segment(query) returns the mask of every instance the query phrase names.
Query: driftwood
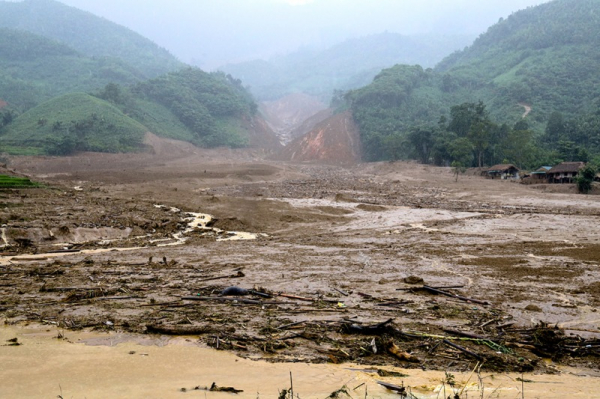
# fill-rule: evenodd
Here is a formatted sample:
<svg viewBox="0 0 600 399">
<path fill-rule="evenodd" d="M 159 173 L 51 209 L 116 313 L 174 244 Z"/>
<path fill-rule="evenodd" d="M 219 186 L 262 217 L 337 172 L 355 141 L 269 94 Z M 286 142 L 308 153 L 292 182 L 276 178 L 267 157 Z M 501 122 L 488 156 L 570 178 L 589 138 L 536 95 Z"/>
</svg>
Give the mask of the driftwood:
<svg viewBox="0 0 600 399">
<path fill-rule="evenodd" d="M 277 293 L 274 295 L 292 299 L 294 299 L 309 302 L 319 302 L 319 301 L 331 303 L 337 303 L 340 301 L 336 299 L 334 300 L 319 298 L 315 299 L 315 298 L 302 297 L 294 295 L 282 293 Z"/>
<path fill-rule="evenodd" d="M 176 335 L 200 335 L 207 334 L 215 332 L 215 328 L 210 325 L 146 325 L 146 331 L 153 334 Z"/>
<path fill-rule="evenodd" d="M 454 348 L 459 350 L 475 358 L 480 361 L 482 360 L 482 357 L 468 349 L 461 346 L 453 343 L 449 341 L 445 338 L 442 342 L 447 345 Z"/>
<path fill-rule="evenodd" d="M 238 394 L 236 393 L 244 392 L 243 390 L 239 390 L 232 387 L 218 387 L 215 382 L 213 382 L 209 390 L 209 391 L 214 392 L 228 392 Z"/>
<path fill-rule="evenodd" d="M 346 333 L 370 335 L 379 335 L 387 331 L 389 324 L 393 322 L 394 319 L 390 318 L 390 319 L 384 322 L 372 325 L 365 326 L 354 324 L 350 324 L 346 323 L 342 325 Z"/>
<path fill-rule="evenodd" d="M 220 279 L 233 278 L 240 278 L 245 277 L 245 274 L 243 272 L 239 271 L 236 274 L 232 275 L 223 276 L 207 278 L 205 279 L 196 280 L 196 282 L 200 282 L 211 281 Z"/>
<path fill-rule="evenodd" d="M 441 290 L 446 289 L 458 289 L 466 287 L 463 285 L 457 285 L 455 286 L 430 286 L 428 287 Z M 419 289 L 424 289 L 424 287 L 407 287 L 405 288 L 397 288 L 396 291 L 409 291 Z"/>
<path fill-rule="evenodd" d="M 483 336 L 471 333 L 456 330 L 450 329 L 443 329 L 444 332 L 454 335 L 470 338 L 484 340 L 492 340 L 488 338 Z"/>
<path fill-rule="evenodd" d="M 394 391 L 399 393 L 401 398 L 406 398 L 411 399 L 416 398 L 413 394 L 409 392 L 405 386 L 400 386 L 381 381 L 376 381 L 378 384 L 386 388 L 386 389 Z"/>
<path fill-rule="evenodd" d="M 401 360 L 410 362 L 419 363 L 421 359 L 419 359 L 405 351 L 403 351 L 394 343 L 392 343 L 387 349 L 389 353 Z"/>
<path fill-rule="evenodd" d="M 186 296 L 181 298 L 182 300 L 195 301 L 206 301 L 229 302 L 234 302 L 246 304 L 263 305 L 263 301 L 238 298 L 226 297 L 213 297 L 191 296 Z"/>
<path fill-rule="evenodd" d="M 481 301 L 476 299 L 460 296 L 449 292 L 444 291 L 431 287 L 427 286 L 423 286 L 422 288 L 430 292 L 450 297 L 464 301 L 469 302 L 475 303 L 483 305 L 489 305 L 489 302 L 485 301 Z"/>
<path fill-rule="evenodd" d="M 209 297 L 197 296 L 185 296 L 180 298 L 183 300 L 194 301 L 207 301 L 228 302 L 232 302 L 245 304 L 258 305 L 284 305 L 297 304 L 294 302 L 270 301 L 253 300 L 236 297 L 223 297 L 219 296 L 215 297 L 213 296 Z"/>
</svg>

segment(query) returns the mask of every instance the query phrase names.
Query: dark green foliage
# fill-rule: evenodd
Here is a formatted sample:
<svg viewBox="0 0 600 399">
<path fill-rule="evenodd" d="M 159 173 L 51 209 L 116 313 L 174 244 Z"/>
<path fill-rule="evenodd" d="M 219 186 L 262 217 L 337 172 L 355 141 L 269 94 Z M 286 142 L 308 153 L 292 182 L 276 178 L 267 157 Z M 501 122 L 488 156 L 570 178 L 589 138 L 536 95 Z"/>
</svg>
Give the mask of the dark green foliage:
<svg viewBox="0 0 600 399">
<path fill-rule="evenodd" d="M 71 92 L 96 90 L 111 82 L 116 82 L 122 84 L 132 84 L 143 79 L 143 74 L 139 71 L 118 59 L 98 58 L 89 58 L 62 44 L 52 40 L 26 32 L 0 28 L 0 98 L 6 101 L 14 108 L 22 112 L 56 96 Z"/>
<path fill-rule="evenodd" d="M 598 105 L 600 81 L 597 66 L 600 59 L 600 0 L 556 0 L 545 4 L 515 13 L 492 27 L 469 47 L 448 57 L 433 70 L 423 70 L 418 67 L 398 66 L 385 70 L 367 87 L 349 92 L 346 97 L 360 130 L 366 160 L 382 160 L 396 158 L 413 158 L 438 164 L 450 165 L 454 160 L 447 147 L 456 138 L 467 138 L 473 146 L 474 166 L 510 162 L 524 168 L 536 168 L 543 164 L 553 164 L 560 161 L 593 159 L 600 151 L 600 109 Z M 431 141 L 430 131 L 435 133 L 430 155 L 424 155 L 414 131 L 424 127 L 425 142 Z M 441 126 L 431 123 L 441 117 L 445 118 Z M 532 109 L 523 120 L 523 115 L 528 107 Z"/>
<path fill-rule="evenodd" d="M 53 0 L 27 0 L 20 2 L 0 2 L 0 27 L 23 30 L 58 41 L 90 57 L 102 57 L 119 58 L 125 63 L 135 67 L 147 77 L 154 77 L 180 68 L 184 65 L 174 57 L 166 50 L 159 47 L 151 41 L 124 27 L 94 15 L 63 4 Z"/>
<path fill-rule="evenodd" d="M 592 187 L 592 182 L 593 182 L 597 172 L 596 168 L 589 164 L 580 169 L 578 176 L 576 178 L 576 182 L 578 190 L 581 193 L 586 194 L 590 192 Z"/>
<path fill-rule="evenodd" d="M 247 145 L 247 135 L 230 120 L 250 117 L 256 113 L 257 106 L 245 89 L 241 86 L 241 82 L 221 73 L 214 73 L 210 74 L 194 68 L 190 68 L 166 75 L 147 82 L 141 83 L 132 88 L 132 95 L 138 99 L 142 99 L 156 103 L 176 117 L 179 122 L 192 134 L 192 142 L 202 146 L 212 147 L 221 146 L 241 147 Z M 99 95 L 106 97 L 117 95 L 107 93 L 107 89 Z M 140 115 L 140 107 L 132 115 Z"/>
<path fill-rule="evenodd" d="M 22 114 L 3 130 L 0 140 L 0 149 L 5 152 L 18 154 L 27 153 L 45 153 L 55 155 L 67 155 L 77 151 L 122 152 L 139 151 L 143 146 L 142 141 L 147 128 L 123 114 L 120 110 L 108 103 L 99 99 L 83 93 L 75 93 L 59 97 L 44 103 Z"/>
</svg>

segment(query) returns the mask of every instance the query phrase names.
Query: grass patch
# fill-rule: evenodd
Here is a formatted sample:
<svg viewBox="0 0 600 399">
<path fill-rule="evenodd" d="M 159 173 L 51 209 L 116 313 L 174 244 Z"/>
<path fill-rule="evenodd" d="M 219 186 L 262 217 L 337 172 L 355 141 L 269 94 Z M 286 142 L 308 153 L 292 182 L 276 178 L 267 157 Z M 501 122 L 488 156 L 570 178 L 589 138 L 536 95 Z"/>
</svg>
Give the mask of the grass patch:
<svg viewBox="0 0 600 399">
<path fill-rule="evenodd" d="M 42 186 L 38 183 L 34 182 L 27 178 L 19 177 L 4 175 L 0 175 L 0 189 L 28 188 L 38 188 Z"/>
</svg>

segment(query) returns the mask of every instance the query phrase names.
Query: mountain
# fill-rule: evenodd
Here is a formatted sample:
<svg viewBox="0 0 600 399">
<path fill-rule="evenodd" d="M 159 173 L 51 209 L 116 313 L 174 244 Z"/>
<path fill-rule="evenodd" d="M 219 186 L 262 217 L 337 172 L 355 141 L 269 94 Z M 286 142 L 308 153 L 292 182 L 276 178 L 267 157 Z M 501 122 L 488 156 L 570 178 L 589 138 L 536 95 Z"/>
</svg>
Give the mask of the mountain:
<svg viewBox="0 0 600 399">
<path fill-rule="evenodd" d="M 65 155 L 80 151 L 120 152 L 139 151 L 142 147 L 142 136 L 147 132 L 192 143 L 204 147 L 218 146 L 276 148 L 280 146 L 274 134 L 257 115 L 257 105 L 240 81 L 221 73 L 208 73 L 186 66 L 150 41 L 127 29 L 95 16 L 50 0 L 26 0 L 20 3 L 0 2 L 0 150 L 13 154 L 52 154 Z"/>
<path fill-rule="evenodd" d="M 32 155 L 43 154 L 65 155 L 77 151 L 118 152 L 127 152 L 143 149 L 142 141 L 147 128 L 125 115 L 116 107 L 105 101 L 83 93 L 72 93 L 52 99 L 23 113 L 7 126 L 0 138 L 0 144 L 2 151 L 11 153 Z"/>
<path fill-rule="evenodd" d="M 382 68 L 401 63 L 418 63 L 427 67 L 432 67 L 451 52 L 472 42 L 472 36 L 406 36 L 388 32 L 380 34 L 348 40 L 323 51 L 316 51 L 304 49 L 288 55 L 274 58 L 269 61 L 258 60 L 244 63 L 223 66 L 219 69 L 240 79 L 251 88 L 252 93 L 261 101 L 271 101 L 292 93 L 300 92 L 317 97 L 328 103 L 334 90 L 346 90 L 367 85 Z"/>
<path fill-rule="evenodd" d="M 346 93 L 345 98 L 360 129 L 365 156 L 369 160 L 415 157 L 427 161 L 432 147 L 446 148 L 446 153 L 441 159 L 448 164 L 455 159 L 448 153 L 449 145 L 456 139 L 466 139 L 463 144 L 479 147 L 473 162 L 498 163 L 515 158 L 518 149 L 506 150 L 511 146 L 508 139 L 515 132 L 527 132 L 513 137 L 531 137 L 520 147 L 534 149 L 536 153 L 526 164 L 600 154 L 600 134 L 589 128 L 598 110 L 600 79 L 596 69 L 600 58 L 600 0 L 556 0 L 517 12 L 491 27 L 469 47 L 448 56 L 432 70 L 416 66 L 398 65 L 380 72 L 369 86 Z M 431 138 L 425 151 L 415 147 L 424 145 L 416 131 Z M 558 123 L 548 128 L 553 116 Z"/>
<path fill-rule="evenodd" d="M 140 71 L 148 78 L 154 77 L 180 68 L 185 66 L 166 50 L 161 48 L 153 42 L 134 32 L 129 29 L 92 14 L 53 0 L 26 0 L 19 2 L 0 1 L 0 27 L 22 30 L 60 42 L 89 57 L 107 57 L 118 58 Z"/>
<path fill-rule="evenodd" d="M 13 109 L 21 112 L 53 97 L 67 93 L 97 90 L 111 82 L 122 84 L 133 84 L 144 79 L 144 73 L 116 58 L 90 58 L 57 41 L 23 31 L 4 28 L 0 28 L 0 97 Z"/>
</svg>

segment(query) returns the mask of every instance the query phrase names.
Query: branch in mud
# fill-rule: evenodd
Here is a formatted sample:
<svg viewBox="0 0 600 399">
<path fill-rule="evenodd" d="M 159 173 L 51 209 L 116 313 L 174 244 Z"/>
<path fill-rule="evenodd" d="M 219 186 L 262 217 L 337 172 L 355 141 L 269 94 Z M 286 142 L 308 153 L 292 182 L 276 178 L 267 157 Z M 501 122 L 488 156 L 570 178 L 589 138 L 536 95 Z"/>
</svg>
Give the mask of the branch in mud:
<svg viewBox="0 0 600 399">
<path fill-rule="evenodd" d="M 223 331 L 218 331 L 214 326 L 210 325 L 146 325 L 146 332 L 153 334 L 176 335 L 199 335 L 210 334 L 218 332 L 232 332 L 236 330 L 231 327 L 227 328 L 223 328 Z"/>
<path fill-rule="evenodd" d="M 426 290 L 433 293 L 442 295 L 450 297 L 461 300 L 462 301 L 475 303 L 483 305 L 490 305 L 490 303 L 486 301 L 483 301 L 471 298 L 461 296 L 445 291 L 441 290 L 428 286 L 423 286 L 422 289 Z"/>
<path fill-rule="evenodd" d="M 243 272 L 239 271 L 236 274 L 224 276 L 213 277 L 204 279 L 196 280 L 196 282 L 203 282 L 216 280 L 230 278 L 240 278 L 245 277 L 245 274 Z"/>
</svg>

